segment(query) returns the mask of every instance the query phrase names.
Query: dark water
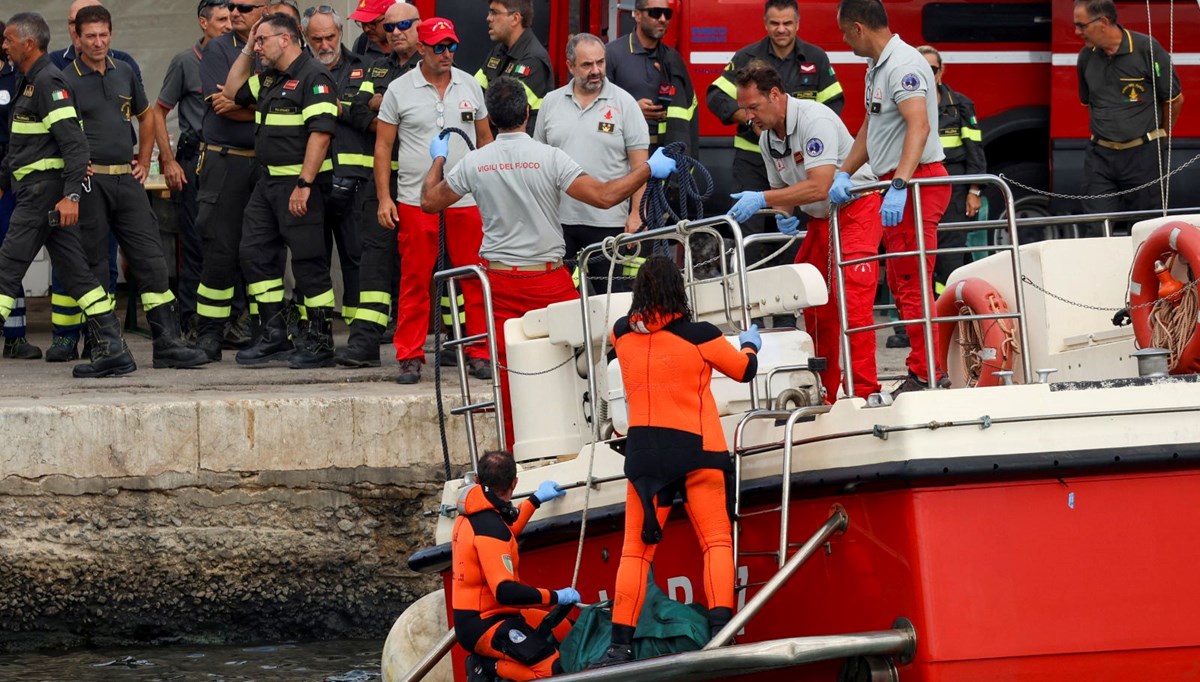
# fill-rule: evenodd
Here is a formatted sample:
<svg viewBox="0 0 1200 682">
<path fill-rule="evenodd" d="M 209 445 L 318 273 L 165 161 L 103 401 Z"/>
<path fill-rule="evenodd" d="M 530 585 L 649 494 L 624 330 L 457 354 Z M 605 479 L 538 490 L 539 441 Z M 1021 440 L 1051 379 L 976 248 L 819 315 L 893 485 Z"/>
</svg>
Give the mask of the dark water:
<svg viewBox="0 0 1200 682">
<path fill-rule="evenodd" d="M 83 650 L 56 654 L 25 654 L 0 656 L 0 680 L 30 682 L 117 682 L 132 681 L 277 682 L 377 682 L 381 680 L 380 665 L 383 642 L 376 640 L 345 640 L 341 641 L 275 644 L 255 646 L 178 646 Z"/>
</svg>

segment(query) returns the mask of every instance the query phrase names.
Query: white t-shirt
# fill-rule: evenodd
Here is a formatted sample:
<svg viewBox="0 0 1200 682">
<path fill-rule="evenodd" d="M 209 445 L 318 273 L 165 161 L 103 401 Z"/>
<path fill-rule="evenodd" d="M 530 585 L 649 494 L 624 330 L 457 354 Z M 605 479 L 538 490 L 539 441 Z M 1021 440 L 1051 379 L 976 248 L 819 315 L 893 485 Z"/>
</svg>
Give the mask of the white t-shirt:
<svg viewBox="0 0 1200 682">
<path fill-rule="evenodd" d="M 914 48 L 902 41 L 898 35 L 893 35 L 883 50 L 877 63 L 869 59 L 866 75 L 865 104 L 868 116 L 867 157 L 878 174 L 892 173 L 900 162 L 907 125 L 898 108 L 899 103 L 913 97 L 924 97 L 930 130 L 919 163 L 931 163 L 944 160 L 944 153 L 938 133 L 937 96 L 932 71 L 924 56 Z"/>
</svg>

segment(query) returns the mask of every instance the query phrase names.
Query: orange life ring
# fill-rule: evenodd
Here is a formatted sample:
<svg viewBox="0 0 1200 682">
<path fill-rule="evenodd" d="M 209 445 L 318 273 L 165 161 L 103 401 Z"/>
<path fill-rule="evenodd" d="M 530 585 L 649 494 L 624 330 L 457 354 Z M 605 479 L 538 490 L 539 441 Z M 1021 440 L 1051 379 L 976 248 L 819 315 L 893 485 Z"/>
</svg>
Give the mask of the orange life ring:
<svg viewBox="0 0 1200 682">
<path fill-rule="evenodd" d="M 1015 349 L 1015 321 L 1011 319 L 990 319 L 979 321 L 982 337 L 981 342 L 979 375 L 975 380 L 974 386 L 994 386 L 1001 382 L 994 374 L 997 370 L 1012 370 Z M 936 316 L 941 317 L 951 317 L 960 315 L 963 308 L 968 308 L 972 314 L 984 314 L 1007 313 L 1009 309 L 1003 297 L 991 284 L 981 278 L 964 278 L 947 287 L 936 301 Z M 952 337 L 957 338 L 958 322 L 941 322 L 939 330 L 939 353 L 949 369 L 952 360 L 949 356 Z"/>
<path fill-rule="evenodd" d="M 1150 323 L 1153 302 L 1159 299 L 1159 280 L 1155 268 L 1156 261 L 1164 261 L 1172 255 L 1177 254 L 1185 259 L 1193 272 L 1200 269 L 1200 228 L 1182 221 L 1172 221 L 1155 229 L 1139 247 L 1135 255 L 1131 271 L 1128 291 L 1129 309 L 1137 347 L 1146 348 L 1151 346 L 1152 331 Z M 1171 369 L 1170 374 L 1187 374 L 1200 373 L 1200 325 L 1199 321 Z"/>
</svg>

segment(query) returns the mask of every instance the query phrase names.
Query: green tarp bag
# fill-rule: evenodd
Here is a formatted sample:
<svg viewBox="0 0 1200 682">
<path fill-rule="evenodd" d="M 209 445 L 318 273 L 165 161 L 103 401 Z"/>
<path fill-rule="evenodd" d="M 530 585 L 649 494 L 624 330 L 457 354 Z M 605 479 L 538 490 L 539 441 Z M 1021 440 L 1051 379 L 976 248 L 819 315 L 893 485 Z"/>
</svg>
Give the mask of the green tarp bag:
<svg viewBox="0 0 1200 682">
<path fill-rule="evenodd" d="M 635 660 L 701 649 L 710 639 L 710 629 L 707 609 L 697 604 L 683 604 L 667 597 L 657 586 L 651 573 L 648 580 L 646 597 L 634 636 L 633 651 Z M 601 658 L 611 642 L 612 619 L 611 606 L 606 602 L 585 607 L 560 648 L 560 662 L 565 672 L 578 672 Z"/>
</svg>

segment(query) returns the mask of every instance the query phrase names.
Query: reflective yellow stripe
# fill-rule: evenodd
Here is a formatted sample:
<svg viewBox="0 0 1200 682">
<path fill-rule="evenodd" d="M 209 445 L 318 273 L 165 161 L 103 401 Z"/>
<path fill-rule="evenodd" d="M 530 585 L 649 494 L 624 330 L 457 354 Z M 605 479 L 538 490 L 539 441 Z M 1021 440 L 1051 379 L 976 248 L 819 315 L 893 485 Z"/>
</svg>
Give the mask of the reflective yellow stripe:
<svg viewBox="0 0 1200 682">
<path fill-rule="evenodd" d="M 836 82 L 816 94 L 816 102 L 823 103 L 839 95 L 843 94 L 843 89 L 839 82 Z"/>
<path fill-rule="evenodd" d="M 197 302 L 196 307 L 196 313 L 202 317 L 221 319 L 225 319 L 231 316 L 232 310 L 231 305 L 221 306 L 214 306 L 201 302 Z"/>
<path fill-rule="evenodd" d="M 267 167 L 269 175 L 278 177 L 281 176 L 299 176 L 303 168 L 302 164 L 296 164 L 294 165 L 282 165 L 278 166 L 268 165 Z M 333 163 L 331 159 L 327 158 L 323 160 L 322 164 L 319 168 L 319 172 L 331 171 L 333 167 Z"/>
<path fill-rule="evenodd" d="M 260 88 L 260 76 L 256 74 L 251 76 L 248 82 L 251 95 L 256 99 L 258 99 Z"/>
<path fill-rule="evenodd" d="M 12 124 L 11 133 L 15 135 L 17 134 L 30 135 L 40 135 L 49 134 L 49 125 L 39 122 L 23 122 L 14 120 Z"/>
<path fill-rule="evenodd" d="M 967 127 L 962 127 L 960 132 L 961 137 L 965 140 L 977 142 L 982 142 L 982 133 L 979 129 Z"/>
<path fill-rule="evenodd" d="M 78 308 L 79 306 L 78 302 L 73 298 L 64 294 L 52 293 L 51 299 L 52 306 L 59 307 L 74 308 Z"/>
<path fill-rule="evenodd" d="M 257 301 L 253 299 L 249 301 L 248 307 L 249 311 L 252 316 L 258 316 L 259 312 L 259 307 Z"/>
<path fill-rule="evenodd" d="M 277 290 L 268 291 L 260 294 L 255 297 L 258 303 L 281 303 L 284 299 L 284 289 L 275 289 Z"/>
<path fill-rule="evenodd" d="M 757 154 L 761 154 L 761 150 L 759 145 L 749 141 L 737 134 L 734 138 L 734 145 L 735 149 L 738 149 L 756 153 Z"/>
<path fill-rule="evenodd" d="M 961 147 L 963 142 L 963 138 L 957 135 L 949 136 L 942 135 L 940 138 L 943 148 L 954 148 Z"/>
<path fill-rule="evenodd" d="M 690 107 L 685 108 L 672 106 L 667 108 L 667 117 L 691 121 L 697 107 L 697 101 L 695 96 L 694 96 Z"/>
<path fill-rule="evenodd" d="M 331 289 L 315 297 L 305 297 L 304 304 L 307 307 L 323 307 L 330 308 L 334 306 L 336 300 L 334 291 Z"/>
<path fill-rule="evenodd" d="M 343 318 L 347 324 L 354 319 L 357 311 L 357 307 L 343 305 L 341 313 Z"/>
<path fill-rule="evenodd" d="M 359 304 L 377 304 L 385 306 L 390 306 L 392 298 L 388 292 L 370 291 L 364 291 L 359 294 Z"/>
<path fill-rule="evenodd" d="M 543 101 L 542 99 L 536 96 L 529 86 L 522 81 L 522 86 L 524 87 L 526 94 L 528 103 L 532 111 L 538 111 Z"/>
<path fill-rule="evenodd" d="M 338 153 L 337 158 L 337 164 L 351 166 L 360 166 L 368 168 L 373 168 L 373 156 L 364 154 L 346 153 Z"/>
<path fill-rule="evenodd" d="M 657 132 L 658 135 L 664 135 L 667 131 L 667 125 L 665 121 L 661 121 L 658 125 Z"/>
<path fill-rule="evenodd" d="M 13 171 L 12 175 L 14 179 L 21 180 L 32 172 L 60 169 L 65 169 L 65 163 L 63 159 L 59 158 L 45 158 L 24 166 Z"/>
<path fill-rule="evenodd" d="M 198 286 L 198 294 L 212 300 L 220 301 L 232 299 L 234 292 L 234 288 L 230 287 L 222 290 L 216 290 L 202 283 Z"/>
<path fill-rule="evenodd" d="M 78 118 L 77 112 L 73 106 L 67 106 L 52 111 L 44 117 L 43 122 L 48 128 L 60 120 Z"/>
<path fill-rule="evenodd" d="M 268 113 L 262 123 L 263 125 L 272 126 L 288 126 L 299 127 L 304 124 L 304 118 L 299 114 L 282 114 Z M 256 120 L 259 118 L 256 112 Z"/>
<path fill-rule="evenodd" d="M 646 258 L 636 257 L 628 260 L 622 267 L 622 276 L 636 276 L 641 266 L 645 263 Z"/>
<path fill-rule="evenodd" d="M 267 280 L 247 284 L 247 293 L 252 296 L 256 296 L 274 289 L 282 290 L 285 282 L 281 279 Z"/>
<path fill-rule="evenodd" d="M 323 114 L 328 114 L 336 118 L 338 114 L 337 105 L 331 102 L 321 102 L 304 107 L 302 114 L 304 122 L 316 116 Z"/>
<path fill-rule="evenodd" d="M 364 80 L 360 86 L 359 92 L 361 93 L 365 92 L 373 95 L 376 92 L 374 83 L 368 80 Z"/>
<path fill-rule="evenodd" d="M 736 85 L 723 74 L 714 81 L 713 85 L 726 95 L 736 100 Z"/>
<path fill-rule="evenodd" d="M 0 318 L 8 319 L 17 301 L 12 297 L 3 295 L 0 295 Z"/>
<path fill-rule="evenodd" d="M 388 314 L 382 313 L 368 309 L 362 308 L 357 308 L 355 315 L 354 320 L 372 323 L 382 327 L 386 327 L 388 323 Z"/>
<path fill-rule="evenodd" d="M 399 165 L 398 161 L 392 161 L 391 164 L 391 170 L 394 171 L 398 171 L 399 169 Z"/>
<path fill-rule="evenodd" d="M 113 303 L 108 294 L 102 287 L 97 287 L 87 293 L 79 299 L 79 306 L 90 316 L 94 316 L 110 312 L 114 309 Z"/>
<path fill-rule="evenodd" d="M 489 79 L 481 67 L 475 74 L 475 79 L 483 89 L 487 88 L 489 83 Z"/>
<path fill-rule="evenodd" d="M 446 308 L 449 308 L 450 304 L 450 296 L 442 296 L 440 299 L 441 305 Z M 465 299 L 463 294 L 457 294 L 456 299 L 457 303 L 461 306 L 465 304 Z"/>
<path fill-rule="evenodd" d="M 453 315 L 447 313 L 442 315 L 442 320 L 444 325 L 451 325 L 453 322 Z M 460 311 L 459 316 L 459 323 L 465 323 L 466 319 L 465 311 Z"/>
<path fill-rule="evenodd" d="M 160 293 L 156 293 L 150 292 L 141 294 L 140 298 L 144 308 L 148 311 L 153 309 L 161 305 L 167 304 L 175 300 L 174 294 L 170 290 Z"/>
<path fill-rule="evenodd" d="M 67 314 L 52 312 L 51 320 L 53 325 L 59 327 L 78 326 L 83 324 L 83 313 Z"/>
</svg>

